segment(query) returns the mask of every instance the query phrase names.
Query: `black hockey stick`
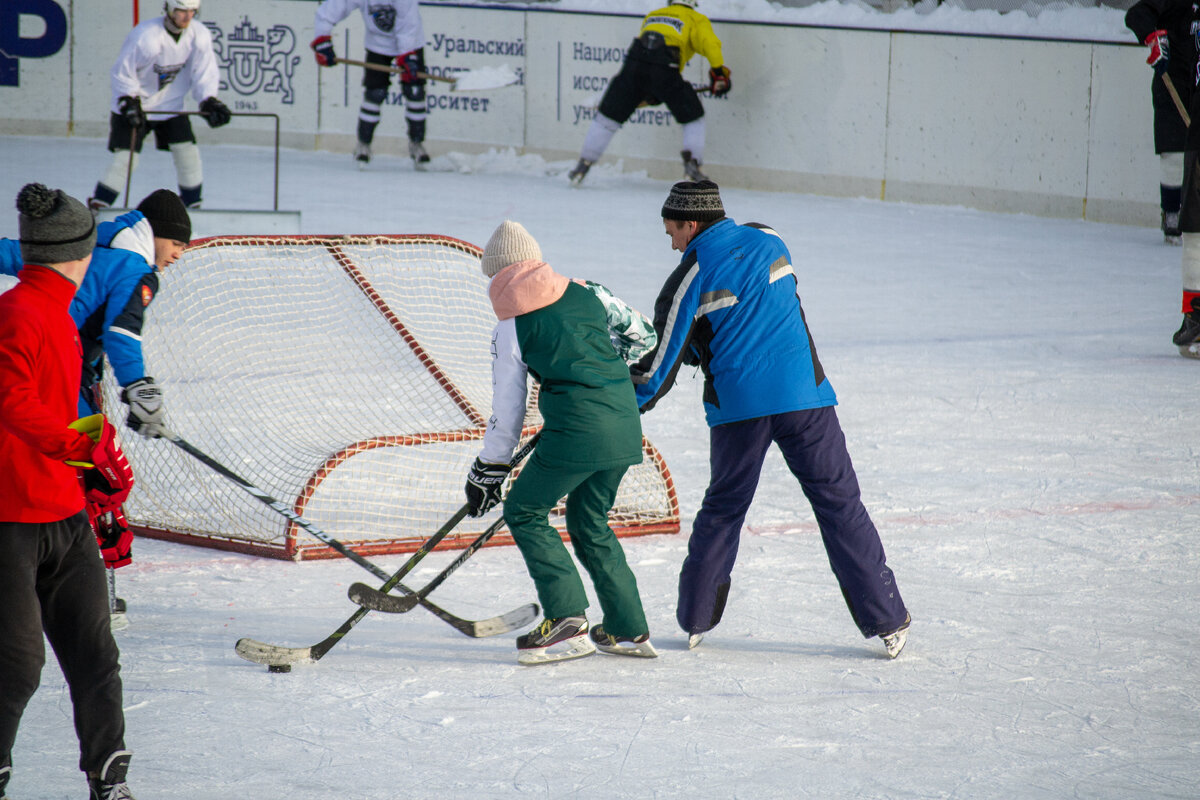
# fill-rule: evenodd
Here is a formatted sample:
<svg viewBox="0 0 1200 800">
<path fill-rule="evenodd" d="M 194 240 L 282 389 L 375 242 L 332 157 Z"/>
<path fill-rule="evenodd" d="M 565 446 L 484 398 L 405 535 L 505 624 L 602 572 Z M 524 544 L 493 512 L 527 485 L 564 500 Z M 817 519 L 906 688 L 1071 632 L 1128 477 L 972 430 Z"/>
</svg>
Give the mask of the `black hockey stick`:
<svg viewBox="0 0 1200 800">
<path fill-rule="evenodd" d="M 165 438 L 215 471 L 235 483 L 248 493 L 328 546 L 381 579 L 389 580 L 389 574 L 372 562 L 352 550 L 291 509 L 176 434 L 168 430 L 163 434 Z M 462 632 L 472 635 L 465 630 L 478 623 L 458 617 L 430 602 L 419 603 L 436 616 Z M 391 586 L 411 594 L 412 590 L 397 582 Z M 459 516 L 452 520 L 455 526 L 463 518 Z"/>
<path fill-rule="evenodd" d="M 365 608 L 390 613 L 404 613 L 409 611 L 422 601 L 499 531 L 504 523 L 503 517 L 497 520 L 468 546 L 463 552 L 440 573 L 416 593 L 404 596 L 391 595 L 359 582 L 352 584 L 348 591 L 349 599 Z"/>
<path fill-rule="evenodd" d="M 369 608 L 359 607 L 341 626 L 322 641 L 308 647 L 292 648 L 273 645 L 246 638 L 239 640 L 235 647 L 235 652 L 246 660 L 275 667 L 303 661 L 318 661 L 370 612 Z M 424 543 L 395 574 L 389 577 L 380 590 L 385 593 L 394 588 L 409 571 L 467 515 L 470 506 L 464 504 L 449 521 Z M 498 618 L 505 627 L 478 635 L 485 636 L 503 632 L 527 623 L 535 619 L 539 609 L 536 604 L 528 604 Z M 532 451 L 540 437 L 540 430 L 523 445 L 510 462 L 510 468 L 515 467 Z"/>
</svg>

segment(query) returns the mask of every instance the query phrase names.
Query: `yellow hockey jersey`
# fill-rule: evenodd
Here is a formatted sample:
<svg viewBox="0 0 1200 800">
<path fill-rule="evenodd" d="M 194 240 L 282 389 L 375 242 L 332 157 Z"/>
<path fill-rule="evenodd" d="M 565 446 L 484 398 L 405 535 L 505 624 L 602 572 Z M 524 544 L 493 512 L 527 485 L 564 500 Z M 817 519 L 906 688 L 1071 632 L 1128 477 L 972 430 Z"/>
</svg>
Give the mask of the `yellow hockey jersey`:
<svg viewBox="0 0 1200 800">
<path fill-rule="evenodd" d="M 673 4 L 651 12 L 644 17 L 640 33 L 653 32 L 663 35 L 667 46 L 679 48 L 680 54 L 680 71 L 697 52 L 707 59 L 713 69 L 724 65 L 721 42 L 715 34 L 708 18 L 688 6 Z"/>
</svg>

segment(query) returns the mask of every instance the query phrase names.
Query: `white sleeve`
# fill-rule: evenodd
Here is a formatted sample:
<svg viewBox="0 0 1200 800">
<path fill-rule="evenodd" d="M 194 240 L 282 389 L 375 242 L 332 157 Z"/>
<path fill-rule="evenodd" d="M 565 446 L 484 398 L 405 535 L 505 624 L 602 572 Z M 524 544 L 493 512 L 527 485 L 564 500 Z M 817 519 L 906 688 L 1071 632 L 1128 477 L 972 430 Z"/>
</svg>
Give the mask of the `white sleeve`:
<svg viewBox="0 0 1200 800">
<path fill-rule="evenodd" d="M 334 26 L 346 18 L 354 10 L 354 4 L 345 0 L 326 0 L 317 7 L 314 18 L 314 38 L 325 36 L 331 36 Z"/>
<path fill-rule="evenodd" d="M 215 57 L 212 36 L 207 27 L 201 24 L 196 30 L 189 65 L 192 82 L 192 95 L 198 104 L 209 97 L 215 97 L 218 93 L 220 82 L 219 68 Z"/>
<path fill-rule="evenodd" d="M 143 89 L 139 75 L 139 66 L 140 47 L 142 39 L 140 26 L 129 33 L 124 40 L 120 53 L 110 72 L 110 83 L 112 94 L 111 110 L 115 113 L 118 109 L 117 99 L 123 96 L 144 98 L 148 96 L 147 92 Z"/>
<path fill-rule="evenodd" d="M 489 419 L 479 459 L 486 463 L 508 463 L 519 440 L 526 412 L 528 369 L 521 356 L 515 328 L 515 319 L 511 318 L 497 324 L 492 336 L 493 378 L 492 414 Z"/>
</svg>

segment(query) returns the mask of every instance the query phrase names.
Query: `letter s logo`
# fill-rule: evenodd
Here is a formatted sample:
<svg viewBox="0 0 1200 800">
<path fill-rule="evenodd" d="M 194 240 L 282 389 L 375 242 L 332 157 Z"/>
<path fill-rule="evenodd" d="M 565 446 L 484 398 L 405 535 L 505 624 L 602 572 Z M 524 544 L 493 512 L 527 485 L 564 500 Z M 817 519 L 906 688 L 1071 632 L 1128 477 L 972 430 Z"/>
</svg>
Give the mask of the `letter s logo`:
<svg viewBox="0 0 1200 800">
<path fill-rule="evenodd" d="M 67 18 L 61 6 L 52 0 L 3 0 L 0 4 L 0 86 L 19 86 L 19 61 L 20 57 L 33 58 L 45 58 L 55 54 L 61 50 L 67 39 Z M 39 38 L 20 38 L 20 16 L 40 17 L 44 24 L 44 31 Z"/>
</svg>

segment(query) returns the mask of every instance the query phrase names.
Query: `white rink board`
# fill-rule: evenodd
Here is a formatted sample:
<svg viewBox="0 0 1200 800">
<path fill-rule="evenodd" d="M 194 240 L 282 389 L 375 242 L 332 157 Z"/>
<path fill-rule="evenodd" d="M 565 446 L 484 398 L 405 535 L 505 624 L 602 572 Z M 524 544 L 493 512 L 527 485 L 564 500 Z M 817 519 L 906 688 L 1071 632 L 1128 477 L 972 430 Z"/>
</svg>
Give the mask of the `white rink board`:
<svg viewBox="0 0 1200 800">
<path fill-rule="evenodd" d="M 1149 72 L 1136 45 L 715 22 L 735 87 L 726 99 L 705 99 L 708 130 L 706 169 L 722 185 L 972 206 L 977 208 L 1157 225 L 1158 168 L 1150 131 Z M 512 148 L 563 161 L 577 156 L 589 121 L 589 106 L 616 71 L 638 25 L 637 16 L 561 12 L 550 8 L 481 8 L 441 3 L 422 5 L 428 67 L 434 73 L 506 65 L 519 73 L 523 83 L 501 89 L 456 93 L 431 83 L 428 136 L 431 152 Z M 308 47 L 316 3 L 309 0 L 248 0 L 235 4 L 208 2 L 201 17 L 219 39 L 224 101 L 236 112 L 279 114 L 283 146 L 348 152 L 353 146 L 362 75 L 360 67 L 318 68 Z M 0 134 L 107 134 L 108 70 L 130 25 L 129 10 L 117 15 L 100 4 L 46 0 L 67 18 L 71 33 L 51 55 L 17 58 L 16 85 L 0 84 Z M 663 106 L 644 108 L 614 139 L 605 157 L 665 180 L 679 177 L 680 129 Z M 241 117 L 218 131 L 196 122 L 200 142 L 272 144 L 272 127 L 264 120 Z M 375 141 L 380 153 L 405 153 L 406 127 L 395 81 Z M 354 15 L 334 29 L 338 54 L 362 59 L 361 19 Z M 697 85 L 707 83 L 707 62 L 696 56 L 684 74 Z M 140 0 L 143 19 L 162 13 L 159 0 Z M 40 26 L 22 17 L 22 37 L 40 36 Z"/>
</svg>

